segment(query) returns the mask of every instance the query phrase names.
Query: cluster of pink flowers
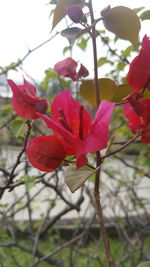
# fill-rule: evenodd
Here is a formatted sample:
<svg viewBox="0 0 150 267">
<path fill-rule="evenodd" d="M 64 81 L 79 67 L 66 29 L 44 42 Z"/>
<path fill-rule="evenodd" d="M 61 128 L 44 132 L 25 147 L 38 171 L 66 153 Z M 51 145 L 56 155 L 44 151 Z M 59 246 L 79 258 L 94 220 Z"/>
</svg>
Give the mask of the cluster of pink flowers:
<svg viewBox="0 0 150 267">
<path fill-rule="evenodd" d="M 40 118 L 44 120 L 48 127 L 53 130 L 53 135 L 34 138 L 28 142 L 26 149 L 27 157 L 33 166 L 42 171 L 50 172 L 56 169 L 67 156 L 72 155 L 76 155 L 76 164 L 78 168 L 84 166 L 87 162 L 86 154 L 100 150 L 106 147 L 108 139 L 108 131 L 110 118 L 115 104 L 107 101 L 102 101 L 98 109 L 93 122 L 90 115 L 83 105 L 73 99 L 69 89 L 67 89 L 57 95 L 54 99 L 51 105 L 51 118 L 46 113 L 48 106 L 48 102 L 44 99 L 39 98 L 36 93 L 36 88 L 24 79 L 24 85 L 18 86 L 11 80 L 7 80 L 13 92 L 12 103 L 17 114 L 25 118 L 32 119 L 36 119 Z M 59 74 L 77 81 L 80 77 L 84 77 L 88 75 L 88 70 L 81 64 L 78 73 L 76 70 L 77 66 L 77 62 L 70 58 L 68 58 L 56 64 L 54 68 Z"/>
<path fill-rule="evenodd" d="M 130 122 L 128 126 L 132 131 L 134 133 L 139 133 L 141 136 L 141 141 L 144 142 L 150 142 L 150 99 L 140 99 L 143 97 L 143 93 L 147 88 L 150 92 L 150 40 L 146 37 L 148 36 L 144 36 L 141 49 L 138 56 L 135 57 L 131 63 L 127 77 L 127 81 L 128 83 L 131 87 L 134 92 L 134 93 L 127 97 L 128 103 L 124 104 L 124 113 L 126 117 Z"/>
<path fill-rule="evenodd" d="M 109 123 L 115 104 L 108 101 L 102 101 L 97 111 L 94 119 L 92 120 L 90 115 L 83 105 L 73 99 L 69 89 L 67 89 L 57 95 L 54 99 L 51 105 L 51 116 L 47 116 L 48 101 L 37 96 L 35 87 L 25 80 L 24 81 L 24 85 L 20 86 L 16 85 L 12 80 L 8 80 L 8 81 L 13 93 L 12 103 L 17 114 L 25 118 L 32 119 L 43 119 L 48 127 L 53 130 L 53 135 L 36 137 L 29 141 L 26 149 L 27 157 L 33 166 L 42 171 L 51 172 L 61 165 L 62 161 L 65 160 L 66 156 L 74 155 L 76 158 L 76 166 L 79 168 L 87 164 L 87 159 L 86 154 L 95 152 L 103 149 L 106 147 L 108 140 Z M 140 99 L 143 95 L 143 90 L 147 89 L 150 90 L 150 42 L 146 36 L 143 39 L 142 48 L 138 56 L 131 62 L 129 71 L 127 77 L 127 81 L 133 90 L 135 92 L 127 97 L 128 103 L 124 104 L 124 113 L 126 118 L 130 121 L 129 126 L 133 133 L 140 133 L 142 142 L 150 142 L 150 99 Z M 89 74 L 87 68 L 81 64 L 77 72 L 77 62 L 70 58 L 64 60 L 57 63 L 54 67 L 55 71 L 60 75 L 71 78 L 74 81 L 78 81 L 81 77 L 85 77 Z"/>
</svg>

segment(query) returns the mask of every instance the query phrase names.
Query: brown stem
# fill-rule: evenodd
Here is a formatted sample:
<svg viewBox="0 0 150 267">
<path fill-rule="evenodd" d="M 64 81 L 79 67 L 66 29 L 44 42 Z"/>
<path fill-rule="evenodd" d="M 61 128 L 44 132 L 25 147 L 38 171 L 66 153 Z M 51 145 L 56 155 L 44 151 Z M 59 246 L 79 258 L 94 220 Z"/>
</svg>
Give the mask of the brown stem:
<svg viewBox="0 0 150 267">
<path fill-rule="evenodd" d="M 95 28 L 95 23 L 93 11 L 92 0 L 89 0 L 89 8 L 91 20 L 92 28 L 92 36 L 91 34 L 92 38 L 93 50 L 94 66 L 94 81 L 96 93 L 96 97 L 97 107 L 98 109 L 100 102 L 100 93 L 98 79 L 98 72 L 97 59 L 97 55 L 96 38 L 96 33 L 97 35 Z"/>
<path fill-rule="evenodd" d="M 98 219 L 100 227 L 100 233 L 104 243 L 106 256 L 108 263 L 109 267 L 115 267 L 115 265 L 110 249 L 109 241 L 106 229 L 104 223 L 103 215 L 102 210 L 100 198 L 99 186 L 100 184 L 100 168 L 102 161 L 101 155 L 99 151 L 97 151 L 96 154 L 96 166 L 98 169 L 96 173 L 95 182 L 94 193 L 96 208 Z M 100 93 L 98 79 L 98 75 L 97 56 L 96 37 L 96 33 L 94 19 L 93 8 L 92 4 L 92 0 L 89 0 L 89 5 L 88 3 L 90 13 L 92 28 L 92 35 L 91 33 L 92 39 L 93 48 L 94 68 L 94 80 L 96 96 L 97 109 L 98 109 L 100 102 Z"/>
<path fill-rule="evenodd" d="M 100 194 L 99 190 L 96 189 L 99 188 L 99 181 L 100 181 L 99 177 L 101 169 L 99 167 L 99 169 L 96 174 L 96 175 L 98 178 L 99 179 L 95 179 L 95 188 L 94 193 L 96 204 L 96 209 L 98 217 L 98 221 L 100 226 L 100 233 L 102 237 L 103 243 L 104 241 L 105 251 L 108 263 L 110 267 L 115 267 L 115 265 L 112 254 L 111 253 L 109 241 L 108 235 L 106 230 L 103 218 L 103 214 L 102 209 L 100 198 Z"/>
</svg>

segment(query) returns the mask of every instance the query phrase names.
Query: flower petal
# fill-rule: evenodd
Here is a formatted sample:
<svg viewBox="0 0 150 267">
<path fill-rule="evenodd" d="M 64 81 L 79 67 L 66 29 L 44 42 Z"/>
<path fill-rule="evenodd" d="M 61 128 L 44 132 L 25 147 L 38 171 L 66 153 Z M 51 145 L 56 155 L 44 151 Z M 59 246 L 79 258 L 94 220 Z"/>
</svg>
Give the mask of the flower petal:
<svg viewBox="0 0 150 267">
<path fill-rule="evenodd" d="M 37 113 L 38 116 L 44 120 L 48 127 L 49 128 L 53 130 L 55 135 L 60 139 L 62 143 L 67 154 L 67 155 L 71 155 L 75 154 L 75 146 L 77 139 L 77 138 L 64 128 L 60 123 L 56 122 L 47 116 L 39 113 Z"/>
<path fill-rule="evenodd" d="M 8 80 L 8 84 L 9 84 L 11 88 L 13 93 L 12 102 L 15 110 L 18 115 L 25 118 L 34 119 L 38 119 L 38 117 L 36 113 L 38 111 L 42 112 L 41 111 L 45 112 L 47 108 L 48 104 L 48 103 L 45 99 L 41 99 L 37 96 L 36 95 L 36 88 L 28 82 L 25 79 L 24 81 L 24 85 L 19 86 L 15 84 L 12 80 Z"/>
<path fill-rule="evenodd" d="M 77 156 L 76 160 L 76 164 L 77 168 L 81 168 L 81 167 L 85 166 L 88 161 L 85 155 L 84 154 L 80 154 L 82 155 Z"/>
<path fill-rule="evenodd" d="M 77 143 L 76 148 L 77 154 L 81 154 L 95 152 L 102 149 L 107 145 L 108 139 L 108 132 L 110 119 L 112 114 L 115 103 L 113 103 L 106 101 L 102 101 L 98 109 L 94 120 L 91 126 L 89 135 L 82 141 L 83 140 L 79 140 L 78 145 Z"/>
<path fill-rule="evenodd" d="M 78 74 L 80 78 L 83 77 L 87 77 L 89 74 L 89 72 L 86 67 L 85 67 L 82 63 L 78 72 Z"/>
<path fill-rule="evenodd" d="M 24 91 L 27 95 L 37 99 L 38 98 L 36 92 L 36 87 L 34 86 L 26 80 L 24 78 L 24 85 L 22 86 Z"/>
<path fill-rule="evenodd" d="M 142 99 L 138 101 L 142 104 L 143 104 L 144 108 L 142 115 L 142 117 L 146 124 L 147 123 L 150 121 L 150 99 Z"/>
<path fill-rule="evenodd" d="M 66 154 L 62 145 L 60 141 L 57 137 L 52 135 L 53 136 L 42 136 L 35 138 L 30 141 L 29 142 L 26 149 L 27 156 L 32 165 L 36 168 L 42 171 L 49 172 L 51 172 L 60 166 L 62 160 L 65 158 Z"/>
<path fill-rule="evenodd" d="M 150 123 L 149 123 L 146 128 L 142 131 L 141 141 L 145 143 L 149 143 L 150 141 Z"/>
<path fill-rule="evenodd" d="M 58 74 L 62 76 L 71 78 L 74 81 L 78 80 L 78 76 L 76 72 L 77 64 L 77 62 L 70 57 L 67 58 L 55 64 L 54 69 Z"/>
<path fill-rule="evenodd" d="M 125 116 L 130 122 L 128 125 L 129 129 L 130 127 L 133 133 L 137 133 L 140 129 L 141 133 L 141 141 L 144 142 L 150 142 L 150 99 L 140 99 L 138 102 L 143 105 L 143 110 L 142 114 L 138 115 L 134 106 L 128 103 L 126 104 L 124 104 L 124 112 Z"/>
<path fill-rule="evenodd" d="M 150 91 L 150 40 L 146 37 L 148 36 L 144 36 L 143 40 L 142 47 L 138 56 L 134 58 L 135 59 L 131 62 L 129 70 L 127 77 L 127 81 L 130 86 L 131 86 L 133 90 L 137 92 L 143 88 L 147 87 Z"/>
<path fill-rule="evenodd" d="M 138 115 L 137 114 L 134 110 L 132 106 L 128 103 L 124 104 L 123 107 L 125 116 L 130 122 L 131 124 L 128 126 L 135 132 L 138 128 L 139 130 L 140 124 L 140 116 Z M 132 128 L 131 126 L 132 124 Z"/>
<path fill-rule="evenodd" d="M 83 138 L 87 136 L 89 132 L 89 129 L 91 125 L 92 121 L 90 115 L 82 105 L 82 114 L 80 113 L 81 105 L 81 104 L 74 100 L 72 97 L 69 89 L 67 89 L 57 95 L 53 101 L 51 108 L 52 114 L 52 118 L 53 120 L 58 122 L 60 117 L 60 112 L 59 114 L 60 109 L 62 109 L 64 113 L 67 123 L 71 129 L 72 130 L 72 134 L 79 138 L 79 133 L 81 125 L 79 124 L 82 123 L 83 125 Z M 82 115 L 82 119 L 81 117 Z"/>
</svg>

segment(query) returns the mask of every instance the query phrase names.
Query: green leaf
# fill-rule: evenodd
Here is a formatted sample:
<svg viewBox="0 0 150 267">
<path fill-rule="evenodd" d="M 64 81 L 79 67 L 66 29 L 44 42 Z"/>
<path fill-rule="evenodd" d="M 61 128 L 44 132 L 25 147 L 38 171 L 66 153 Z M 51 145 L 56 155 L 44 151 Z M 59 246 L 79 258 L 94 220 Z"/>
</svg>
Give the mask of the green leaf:
<svg viewBox="0 0 150 267">
<path fill-rule="evenodd" d="M 59 0 L 59 1 L 54 11 L 53 21 L 52 26 L 52 31 L 58 23 L 66 16 L 66 6 L 73 4 L 77 4 L 81 2 L 80 0 Z"/>
<path fill-rule="evenodd" d="M 11 129 L 15 137 L 18 137 L 22 131 L 24 127 L 24 120 L 20 118 L 19 120 L 17 117 L 17 119 L 11 122 Z"/>
<path fill-rule="evenodd" d="M 129 8 L 122 6 L 118 6 L 113 8 L 108 12 L 106 14 L 103 18 L 104 25 L 106 28 L 106 29 L 115 34 L 120 38 L 123 39 L 128 40 L 132 43 L 135 48 L 137 48 L 138 40 L 138 35 L 141 27 L 139 18 L 138 17 L 134 11 Z"/>
<path fill-rule="evenodd" d="M 147 10 L 143 12 L 140 17 L 142 21 L 145 20 L 150 20 L 150 10 Z"/>
<path fill-rule="evenodd" d="M 138 13 L 144 9 L 146 7 L 138 7 L 140 8 L 135 8 L 132 10 L 136 13 Z"/>
<path fill-rule="evenodd" d="M 13 109 L 11 104 L 6 105 L 8 104 L 4 105 L 1 105 L 0 110 L 0 124 L 4 122 L 6 120 L 10 118 L 10 117 L 13 113 Z"/>
<path fill-rule="evenodd" d="M 96 174 L 94 172 L 94 174 L 90 176 L 89 181 L 90 182 L 94 184 L 95 182 L 95 178 Z"/>
<path fill-rule="evenodd" d="M 23 181 L 25 183 L 26 187 L 28 190 L 32 188 L 35 184 L 35 180 L 34 176 L 24 175 L 21 177 L 20 176 L 20 181 Z"/>
<path fill-rule="evenodd" d="M 54 3 L 56 5 L 57 4 L 57 0 L 52 0 L 48 3 L 51 4 L 53 5 Z"/>
<path fill-rule="evenodd" d="M 12 104 L 7 104 L 3 106 L 3 110 L 7 111 L 7 112 L 11 113 L 13 110 Z"/>
<path fill-rule="evenodd" d="M 112 66 L 113 62 L 109 60 L 108 61 L 106 57 L 102 57 L 98 59 L 98 67 L 99 67 L 107 63 L 111 64 Z"/>
<path fill-rule="evenodd" d="M 89 169 L 86 167 L 82 167 L 78 169 L 77 168 L 73 166 L 70 166 L 66 168 L 65 175 L 65 182 L 66 184 L 69 188 L 72 193 L 73 193 L 83 185 L 92 174 L 93 176 L 93 172 Z"/>
<path fill-rule="evenodd" d="M 63 55 L 67 54 L 65 53 L 69 51 L 70 51 L 71 47 L 69 46 L 67 46 L 63 48 Z"/>
<path fill-rule="evenodd" d="M 143 261 L 145 262 L 140 263 L 137 267 L 150 267 L 150 261 Z"/>
<path fill-rule="evenodd" d="M 87 38 L 81 37 L 77 43 L 77 46 L 84 51 L 85 51 L 85 50 L 87 46 L 88 41 L 90 37 L 88 36 Z"/>
<path fill-rule="evenodd" d="M 107 64 L 107 59 L 104 57 L 102 57 L 98 59 L 98 64 L 97 62 L 98 66 L 99 67 L 105 64 L 106 62 Z"/>
<path fill-rule="evenodd" d="M 129 46 L 125 49 L 126 50 L 121 51 L 121 53 L 123 57 L 127 57 L 130 56 L 131 53 L 134 49 L 132 45 L 131 45 Z"/>
<path fill-rule="evenodd" d="M 117 66 L 117 68 L 119 71 L 124 70 L 124 69 L 126 65 L 124 62 L 119 62 Z"/>
</svg>

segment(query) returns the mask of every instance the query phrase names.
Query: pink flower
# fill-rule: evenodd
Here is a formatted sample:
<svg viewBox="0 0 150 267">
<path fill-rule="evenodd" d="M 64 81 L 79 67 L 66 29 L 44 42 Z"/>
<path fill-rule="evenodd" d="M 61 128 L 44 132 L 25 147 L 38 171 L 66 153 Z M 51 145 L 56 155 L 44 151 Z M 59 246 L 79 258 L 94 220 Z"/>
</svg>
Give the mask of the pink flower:
<svg viewBox="0 0 150 267">
<path fill-rule="evenodd" d="M 26 149 L 27 156 L 31 164 L 36 168 L 42 171 L 48 172 L 52 172 L 53 171 L 60 166 L 63 159 L 65 158 L 66 154 L 64 150 L 63 146 L 60 141 L 56 136 L 52 135 L 53 136 L 42 136 L 35 138 L 28 142 Z"/>
<path fill-rule="evenodd" d="M 132 99 L 129 103 L 125 104 L 124 105 L 124 112 L 125 116 L 130 122 L 128 125 L 128 126 L 132 131 L 134 134 L 139 133 L 141 134 L 141 141 L 144 142 L 150 142 L 150 99 L 142 99 L 138 100 Z"/>
<path fill-rule="evenodd" d="M 48 102 L 44 99 L 39 98 L 36 94 L 36 88 L 31 84 L 25 80 L 24 81 L 24 85 L 16 85 L 12 80 L 8 80 L 8 84 L 9 84 L 11 88 L 13 93 L 12 102 L 15 110 L 18 115 L 25 118 L 32 119 L 38 119 L 37 112 L 41 113 L 45 113 L 47 109 L 48 105 Z"/>
<path fill-rule="evenodd" d="M 102 149 L 106 147 L 108 139 L 108 131 L 110 118 L 115 104 L 107 101 L 102 101 L 99 107 L 95 116 L 94 120 L 91 119 L 90 115 L 83 106 L 72 98 L 69 89 L 67 89 L 56 96 L 52 104 L 51 109 L 51 119 L 47 116 L 38 113 L 39 117 L 42 118 L 50 129 L 53 129 L 54 133 L 60 140 L 63 145 L 67 155 L 77 155 L 77 167 L 80 167 L 86 164 L 87 160 L 84 154 L 95 152 Z"/>
<path fill-rule="evenodd" d="M 66 58 L 66 59 L 59 62 L 55 64 L 54 69 L 58 74 L 62 76 L 71 78 L 74 81 L 78 81 L 81 77 L 85 77 L 89 75 L 89 73 L 85 66 L 81 64 L 80 68 L 78 72 L 76 70 L 78 65 L 77 62 L 70 57 Z"/>
<path fill-rule="evenodd" d="M 141 90 L 141 89 L 148 88 L 146 89 L 150 90 L 150 41 L 147 37 L 146 34 L 143 39 L 142 46 L 141 51 L 140 49 L 139 55 L 135 57 L 133 61 L 131 62 L 129 70 L 127 77 L 127 81 L 128 83 L 135 92 L 137 92 Z"/>
</svg>

